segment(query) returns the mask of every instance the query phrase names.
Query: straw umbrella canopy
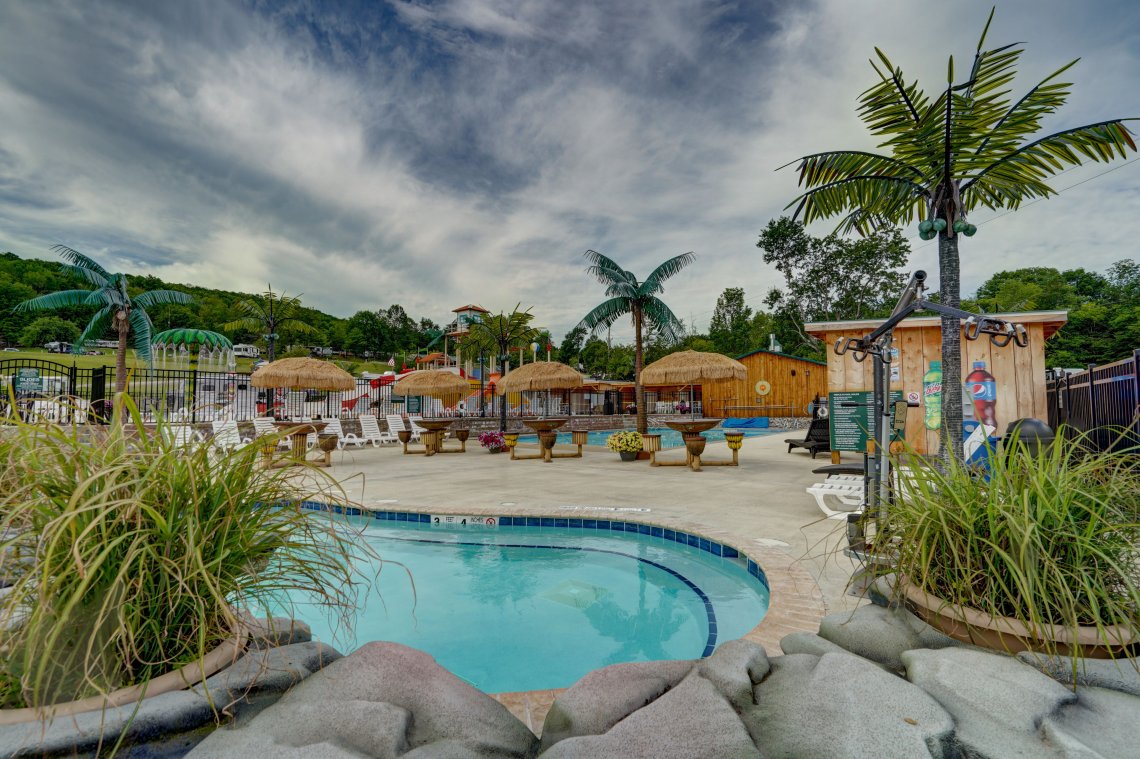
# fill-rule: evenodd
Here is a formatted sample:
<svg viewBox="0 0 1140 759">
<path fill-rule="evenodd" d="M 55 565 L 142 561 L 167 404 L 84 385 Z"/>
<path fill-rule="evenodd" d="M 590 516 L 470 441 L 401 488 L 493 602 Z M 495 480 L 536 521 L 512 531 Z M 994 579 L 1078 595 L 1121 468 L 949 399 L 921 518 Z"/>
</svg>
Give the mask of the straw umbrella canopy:
<svg viewBox="0 0 1140 759">
<path fill-rule="evenodd" d="M 583 386 L 583 378 L 582 374 L 566 364 L 553 361 L 539 361 L 519 367 L 510 372 L 500 380 L 496 387 L 496 394 L 503 395 L 508 393 L 537 390 L 571 389 Z"/>
<path fill-rule="evenodd" d="M 448 370 L 420 370 L 406 375 L 395 383 L 392 387 L 392 392 L 397 395 L 410 396 L 428 396 L 441 399 L 449 396 L 464 395 L 471 391 L 468 380 Z"/>
<path fill-rule="evenodd" d="M 272 388 L 283 387 L 329 391 L 347 391 L 356 389 L 356 382 L 352 375 L 330 362 L 309 358 L 285 358 L 263 365 L 252 374 L 250 381 L 253 386 L 263 388 Z"/>
<path fill-rule="evenodd" d="M 722 354 L 717 353 L 693 351 L 680 351 L 666 356 L 644 368 L 641 375 L 642 383 L 646 385 L 690 385 L 690 408 L 693 408 L 691 385 L 712 381 L 743 380 L 747 379 L 747 369 L 742 363 Z"/>
</svg>

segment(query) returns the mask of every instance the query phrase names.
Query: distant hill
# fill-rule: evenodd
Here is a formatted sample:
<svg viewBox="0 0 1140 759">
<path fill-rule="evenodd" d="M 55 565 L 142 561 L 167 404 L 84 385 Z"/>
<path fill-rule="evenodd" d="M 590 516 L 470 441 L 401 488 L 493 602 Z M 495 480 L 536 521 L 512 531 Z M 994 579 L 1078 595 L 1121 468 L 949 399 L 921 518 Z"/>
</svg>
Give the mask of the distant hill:
<svg viewBox="0 0 1140 759">
<path fill-rule="evenodd" d="M 32 321 L 48 312 L 15 313 L 11 310 L 19 303 L 36 296 L 64 289 L 89 289 L 87 284 L 61 271 L 60 262 L 21 257 L 9 252 L 0 254 L 0 336 L 6 346 L 19 344 L 21 334 Z M 244 332 L 226 332 L 222 325 L 239 317 L 233 304 L 252 294 L 213 289 L 178 283 L 169 283 L 150 275 L 139 276 L 128 274 L 129 287 L 140 292 L 157 289 L 169 289 L 187 292 L 194 297 L 193 303 L 186 305 L 163 305 L 148 310 L 157 331 L 178 327 L 194 327 L 224 333 L 235 342 L 260 343 L 260 335 Z M 330 346 L 338 350 L 344 350 L 348 319 L 339 318 L 313 308 L 305 308 L 299 317 L 319 331 L 314 335 L 307 335 L 297 340 L 307 345 Z M 95 308 L 69 308 L 51 312 L 83 329 L 94 312 Z M 283 333 L 281 345 L 289 344 L 291 336 Z"/>
</svg>

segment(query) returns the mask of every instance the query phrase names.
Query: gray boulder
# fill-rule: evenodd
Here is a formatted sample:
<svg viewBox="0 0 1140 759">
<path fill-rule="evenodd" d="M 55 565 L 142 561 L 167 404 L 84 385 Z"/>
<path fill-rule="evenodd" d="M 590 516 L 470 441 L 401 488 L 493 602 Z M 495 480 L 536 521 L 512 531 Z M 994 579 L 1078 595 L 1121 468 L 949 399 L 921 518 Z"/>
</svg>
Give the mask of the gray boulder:
<svg viewBox="0 0 1140 759">
<path fill-rule="evenodd" d="M 1074 756 L 1093 756 L 1108 759 L 1140 755 L 1140 699 L 1135 696 L 1111 690 L 1087 687 L 1077 690 L 1077 702 L 1066 706 L 1054 716 L 1046 717 L 1042 724 L 1042 734 L 1047 741 L 1064 749 Z"/>
<path fill-rule="evenodd" d="M 753 690 L 754 685 L 760 683 L 770 670 L 769 662 L 763 647 L 744 639 L 738 639 L 727 642 L 717 649 L 711 657 L 698 663 L 697 669 L 701 676 L 708 680 L 739 712 L 755 704 Z"/>
<path fill-rule="evenodd" d="M 860 759 L 947 757 L 954 727 L 952 718 L 937 702 L 915 686 L 864 659 L 844 652 L 822 655 L 794 654 L 770 659 L 771 673 L 755 690 L 757 705 L 741 715 L 762 755 L 790 759 L 822 757 Z"/>
<path fill-rule="evenodd" d="M 427 654 L 396 643 L 370 643 L 305 680 L 277 703 L 244 725 L 215 731 L 190 754 L 194 759 L 267 755 L 286 757 L 352 756 L 357 757 L 531 757 L 537 748 L 537 738 L 499 703 L 443 669 Z"/>
<path fill-rule="evenodd" d="M 784 636 L 780 642 L 780 647 L 784 654 L 808 654 L 816 656 L 822 656 L 828 653 L 840 653 L 847 654 L 851 652 L 838 645 L 814 633 L 802 632 L 796 632 Z M 886 665 L 876 662 L 871 662 L 877 666 L 887 671 L 895 671 Z"/>
<path fill-rule="evenodd" d="M 1077 662 L 1075 669 L 1073 659 L 1065 656 L 1046 656 L 1030 652 L 1020 652 L 1017 658 L 1049 675 L 1060 682 L 1070 686 L 1074 684 L 1074 668 L 1076 671 L 1075 682 L 1077 686 L 1091 686 L 1109 689 L 1140 697 L 1140 660 L 1125 658 L 1113 660 L 1107 659 L 1083 659 Z"/>
<path fill-rule="evenodd" d="M 713 684 L 694 669 L 678 685 L 644 707 L 631 713 L 603 735 L 572 737 L 560 741 L 539 755 L 542 759 L 718 759 L 762 759 L 760 754 L 732 706 Z"/>
<path fill-rule="evenodd" d="M 877 578 L 867 587 L 867 598 L 874 604 L 883 607 L 894 608 L 900 605 L 898 599 L 895 589 L 896 574 L 888 574 Z"/>
<path fill-rule="evenodd" d="M 827 616 L 820 622 L 819 635 L 851 653 L 882 664 L 894 672 L 901 672 L 903 668 L 901 656 L 903 652 L 914 649 L 938 649 L 964 645 L 934 629 L 902 607 L 888 608 L 875 605 L 864 605 L 851 612 L 838 612 Z"/>
<path fill-rule="evenodd" d="M 613 665 L 589 673 L 556 698 L 547 715 L 542 730 L 541 751 L 564 739 L 577 736 L 601 735 L 630 714 L 652 702 L 679 683 L 695 665 L 693 661 L 662 661 Z"/>
<path fill-rule="evenodd" d="M 247 721 L 297 683 L 340 657 L 338 651 L 318 643 L 302 643 L 284 647 L 252 651 L 224 670 L 191 689 L 171 692 L 145 699 L 140 705 L 132 704 L 117 708 L 57 718 L 47 725 L 41 722 L 0 726 L 0 756 L 23 757 L 77 756 L 93 755 L 122 738 L 126 754 L 144 756 L 181 756 L 215 729 L 219 720 Z"/>
<path fill-rule="evenodd" d="M 902 654 L 907 678 L 939 702 L 953 717 L 957 725 L 956 739 L 966 755 L 996 759 L 1019 757 L 1034 758 L 1061 755 L 1059 747 L 1049 742 L 1040 729 L 1042 722 L 1065 706 L 1077 702 L 1076 695 L 1052 679 L 1012 657 L 963 648 L 949 648 L 941 650 L 911 650 Z"/>
<path fill-rule="evenodd" d="M 264 648 L 291 645 L 297 643 L 308 642 L 312 640 L 311 629 L 305 622 L 285 617 L 257 618 L 245 612 L 241 617 L 251 632 L 251 648 Z"/>
</svg>

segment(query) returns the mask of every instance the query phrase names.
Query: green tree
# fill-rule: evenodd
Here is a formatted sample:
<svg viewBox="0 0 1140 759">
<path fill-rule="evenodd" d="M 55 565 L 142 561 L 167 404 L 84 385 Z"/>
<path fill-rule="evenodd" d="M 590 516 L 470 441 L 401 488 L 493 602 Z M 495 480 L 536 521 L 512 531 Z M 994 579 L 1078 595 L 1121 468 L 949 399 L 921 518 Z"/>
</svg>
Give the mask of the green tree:
<svg viewBox="0 0 1140 759">
<path fill-rule="evenodd" d="M 88 341 L 98 339 L 110 329 L 117 333 L 118 343 L 116 354 L 116 392 L 124 392 L 127 383 L 126 356 L 129 336 L 133 335 L 136 355 L 147 362 L 151 360 L 151 345 L 152 323 L 146 309 L 161 304 L 191 302 L 191 295 L 173 290 L 154 290 L 131 297 L 128 291 L 127 276 L 121 273 L 111 274 L 91 258 L 66 246 L 57 245 L 51 248 L 69 262 L 61 265 L 61 270 L 81 278 L 97 288 L 93 290 L 62 290 L 25 301 L 15 308 L 19 311 L 51 310 L 71 306 L 101 306 L 74 344 L 73 350 L 80 353 Z"/>
<path fill-rule="evenodd" d="M 896 228 L 874 232 L 863 238 L 844 238 L 834 234 L 824 237 L 809 235 L 800 223 L 786 217 L 769 222 L 756 245 L 764 251 L 763 262 L 775 267 L 785 280 L 785 288 L 770 291 L 764 303 L 773 310 L 773 330 L 786 352 L 813 358 L 821 357 L 824 346 L 804 331 L 804 324 L 808 322 L 866 318 L 888 314 L 906 280 L 906 275 L 901 271 L 910 256 L 910 245 Z M 757 347 L 768 346 L 766 339 Z"/>
<path fill-rule="evenodd" d="M 745 304 L 743 288 L 726 288 L 718 299 L 710 323 L 708 336 L 717 352 L 734 357 L 745 353 L 753 347 L 751 325 L 752 309 Z"/>
<path fill-rule="evenodd" d="M 586 315 L 579 324 L 594 333 L 609 327 L 622 316 L 630 315 L 634 329 L 634 373 L 637 413 L 637 430 L 643 434 L 647 433 L 647 417 L 644 399 L 644 390 L 640 378 L 644 356 L 643 334 L 647 324 L 652 324 L 670 341 L 678 340 L 683 331 L 683 325 L 664 302 L 656 296 L 664 290 L 664 282 L 679 272 L 696 259 L 695 253 L 690 252 L 673 257 L 662 263 L 640 282 L 632 272 L 623 269 L 611 259 L 590 249 L 585 255 L 591 264 L 586 270 L 606 287 L 607 300 L 597 306 Z"/>
<path fill-rule="evenodd" d="M 502 313 L 496 315 L 484 314 L 482 319 L 471 324 L 468 332 L 460 342 L 459 348 L 464 355 L 476 356 L 482 353 L 497 356 L 500 364 L 500 376 L 506 376 L 512 351 L 527 346 L 538 337 L 539 331 L 530 325 L 533 317 L 529 309 L 521 312 L 517 304 L 515 309 L 510 314 Z M 500 432 L 506 432 L 506 404 L 505 397 L 500 408 Z"/>
<path fill-rule="evenodd" d="M 242 316 L 225 324 L 223 328 L 227 331 L 244 330 L 261 334 L 267 342 L 268 361 L 274 361 L 276 356 L 275 347 L 283 332 L 287 330 L 297 334 L 311 334 L 316 331 L 310 324 L 300 318 L 301 304 L 300 296 L 287 296 L 283 293 L 275 293 L 270 284 L 264 293 L 237 301 L 233 306 Z"/>
<path fill-rule="evenodd" d="M 1070 62 L 1042 80 L 1012 104 L 1008 88 L 1023 50 L 1015 43 L 983 51 L 993 9 L 980 36 L 970 73 L 964 82 L 955 84 L 953 57 L 949 61 L 946 85 L 931 99 L 876 47 L 883 69 L 871 63 L 880 81 L 862 94 L 859 115 L 886 152 L 840 151 L 808 155 L 799 160 L 799 183 L 808 190 L 791 203 L 807 222 L 843 214 L 840 230 L 863 232 L 922 219 L 919 232 L 928 239 L 937 233 L 939 244 L 939 289 L 942 303 L 957 307 L 960 301 L 959 234 L 970 236 L 977 230 L 965 218 L 974 208 L 1017 209 L 1023 201 L 1056 194 L 1045 180 L 1067 167 L 1081 164 L 1085 159 L 1108 162 L 1137 148 L 1121 119 L 1106 120 L 1037 137 L 1042 121 L 1054 114 L 1068 99 L 1071 85 L 1057 79 L 1077 61 Z M 959 319 L 942 318 L 942 368 L 945 385 L 957 388 L 962 381 Z M 942 409 L 942 456 L 961 455 L 961 393 L 944 394 Z"/>
<path fill-rule="evenodd" d="M 80 335 L 80 330 L 71 322 L 57 316 L 44 316 L 36 319 L 23 331 L 21 338 L 21 344 L 30 347 L 42 346 L 47 343 L 56 341 L 74 343 Z"/>
<path fill-rule="evenodd" d="M 585 327 L 579 325 L 567 332 L 557 351 L 557 359 L 561 362 L 577 368 L 579 362 L 579 355 L 583 348 L 585 339 L 588 333 Z"/>
</svg>

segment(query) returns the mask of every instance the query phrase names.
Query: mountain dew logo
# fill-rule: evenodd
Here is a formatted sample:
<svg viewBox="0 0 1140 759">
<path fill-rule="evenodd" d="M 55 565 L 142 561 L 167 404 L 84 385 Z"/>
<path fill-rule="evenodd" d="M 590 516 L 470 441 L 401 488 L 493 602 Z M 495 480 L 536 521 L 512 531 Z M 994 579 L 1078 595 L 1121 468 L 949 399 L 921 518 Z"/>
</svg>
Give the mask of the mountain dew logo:
<svg viewBox="0 0 1140 759">
<path fill-rule="evenodd" d="M 931 382 L 929 383 L 924 383 L 923 390 L 925 397 L 940 396 L 942 392 L 942 382 Z"/>
</svg>

